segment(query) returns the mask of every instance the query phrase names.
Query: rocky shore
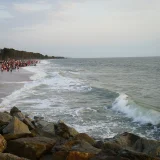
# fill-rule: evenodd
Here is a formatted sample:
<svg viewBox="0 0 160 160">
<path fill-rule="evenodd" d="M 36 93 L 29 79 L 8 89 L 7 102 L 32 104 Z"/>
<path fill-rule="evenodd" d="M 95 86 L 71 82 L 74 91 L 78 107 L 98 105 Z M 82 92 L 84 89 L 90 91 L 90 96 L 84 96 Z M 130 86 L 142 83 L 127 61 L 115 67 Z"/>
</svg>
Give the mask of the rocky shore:
<svg viewBox="0 0 160 160">
<path fill-rule="evenodd" d="M 122 134 L 116 136 L 112 138 L 106 139 L 102 141 L 97 141 L 85 133 L 79 133 L 73 128 L 67 125 L 63 121 L 53 122 L 48 122 L 43 119 L 43 117 L 34 117 L 34 120 L 30 119 L 28 115 L 24 115 L 18 108 L 14 107 L 10 110 L 10 113 L 6 112 L 0 112 L 0 160 L 160 160 L 160 141 L 150 140 L 140 137 L 131 133 L 126 132 Z"/>
</svg>

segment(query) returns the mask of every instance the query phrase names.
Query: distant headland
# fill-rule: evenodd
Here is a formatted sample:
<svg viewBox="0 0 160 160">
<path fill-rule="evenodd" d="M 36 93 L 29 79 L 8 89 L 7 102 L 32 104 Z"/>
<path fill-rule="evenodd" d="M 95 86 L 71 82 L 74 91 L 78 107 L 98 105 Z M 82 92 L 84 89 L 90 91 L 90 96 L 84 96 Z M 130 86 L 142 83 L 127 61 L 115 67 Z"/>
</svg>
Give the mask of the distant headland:
<svg viewBox="0 0 160 160">
<path fill-rule="evenodd" d="M 65 57 L 50 56 L 46 55 L 45 55 L 38 53 L 23 51 L 16 50 L 12 48 L 3 48 L 5 49 L 0 49 L 0 61 L 5 60 L 9 59 L 7 58 L 15 59 L 19 59 L 17 60 L 22 59 L 20 60 L 27 59 L 64 59 Z"/>
</svg>

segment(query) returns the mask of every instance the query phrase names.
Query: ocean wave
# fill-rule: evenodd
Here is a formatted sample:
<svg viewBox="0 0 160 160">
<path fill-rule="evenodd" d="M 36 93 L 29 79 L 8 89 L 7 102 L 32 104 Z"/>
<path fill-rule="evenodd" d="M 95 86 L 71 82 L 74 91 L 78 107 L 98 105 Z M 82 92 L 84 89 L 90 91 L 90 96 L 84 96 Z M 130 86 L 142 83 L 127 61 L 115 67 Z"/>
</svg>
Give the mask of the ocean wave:
<svg viewBox="0 0 160 160">
<path fill-rule="evenodd" d="M 1 106 L 6 107 L 2 109 L 7 110 L 11 107 L 14 105 L 17 105 L 21 100 L 28 99 L 28 97 L 34 96 L 37 97 L 41 95 L 41 92 L 43 92 L 43 95 L 53 92 L 53 90 L 59 92 L 73 91 L 74 92 L 87 92 L 91 90 L 92 88 L 80 80 L 79 79 L 67 77 L 60 73 L 60 71 L 55 71 L 52 69 L 52 65 L 45 65 L 51 63 L 48 61 L 41 61 L 41 63 L 38 63 L 37 66 L 31 66 L 25 67 L 25 69 L 33 73 L 35 73 L 30 77 L 31 81 L 25 82 L 17 82 L 20 83 L 24 83 L 24 86 L 20 89 L 15 91 L 8 96 L 2 99 L 2 101 L 0 105 Z M 43 90 L 42 88 L 43 86 Z M 38 92 L 37 90 L 38 88 Z"/>
<path fill-rule="evenodd" d="M 118 111 L 124 113 L 127 117 L 132 118 L 134 122 L 138 122 L 142 124 L 146 124 L 150 123 L 151 124 L 156 125 L 160 124 L 160 112 L 156 111 L 152 109 L 145 108 L 136 104 L 133 100 L 131 100 L 129 96 L 125 94 L 120 94 L 118 98 L 113 102 L 112 107 L 113 110 Z"/>
</svg>

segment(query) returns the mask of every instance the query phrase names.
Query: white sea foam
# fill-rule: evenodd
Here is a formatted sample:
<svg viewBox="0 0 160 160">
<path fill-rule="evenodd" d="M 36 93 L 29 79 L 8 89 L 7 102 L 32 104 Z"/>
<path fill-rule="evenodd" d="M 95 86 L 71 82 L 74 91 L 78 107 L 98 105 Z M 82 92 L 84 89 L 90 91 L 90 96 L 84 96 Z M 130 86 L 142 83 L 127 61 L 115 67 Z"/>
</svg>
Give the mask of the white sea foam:
<svg viewBox="0 0 160 160">
<path fill-rule="evenodd" d="M 31 96 L 31 95 L 35 95 L 37 96 L 41 95 L 42 92 L 44 96 L 48 92 L 42 90 L 37 92 L 35 88 L 43 86 L 47 88 L 45 89 L 54 90 L 60 92 L 72 91 L 77 92 L 84 92 L 92 90 L 90 89 L 92 88 L 88 86 L 84 83 L 78 79 L 74 79 L 69 77 L 62 76 L 64 75 L 59 73 L 61 72 L 56 71 L 54 72 L 51 67 L 50 65 L 45 65 L 50 63 L 51 62 L 47 61 L 44 60 L 40 62 L 42 63 L 38 63 L 37 66 L 30 66 L 23 68 L 33 73 L 35 73 L 29 78 L 33 81 L 25 82 L 21 82 L 19 83 L 24 83 L 24 86 L 20 89 L 15 91 L 10 95 L 2 99 L 0 106 L 4 107 L 6 107 L 0 110 L 7 110 L 14 105 L 18 105 L 21 100 Z M 43 101 L 41 106 L 45 105 L 45 101 Z M 35 102 L 37 101 L 35 98 Z"/>
<path fill-rule="evenodd" d="M 116 99 L 112 105 L 112 109 L 123 113 L 128 117 L 133 119 L 134 122 L 139 122 L 143 124 L 150 123 L 154 125 L 160 124 L 160 114 L 159 112 L 152 109 L 145 108 L 138 105 L 133 101 L 130 99 L 128 95 L 124 94 L 119 94 L 121 95 L 117 98 Z"/>
</svg>

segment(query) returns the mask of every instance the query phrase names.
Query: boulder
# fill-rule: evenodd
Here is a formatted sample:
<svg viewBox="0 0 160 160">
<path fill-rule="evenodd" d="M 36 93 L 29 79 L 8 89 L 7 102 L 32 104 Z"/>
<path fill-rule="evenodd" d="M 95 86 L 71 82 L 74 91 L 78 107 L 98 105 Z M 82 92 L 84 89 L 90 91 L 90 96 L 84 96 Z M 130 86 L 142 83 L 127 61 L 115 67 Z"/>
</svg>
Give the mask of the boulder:
<svg viewBox="0 0 160 160">
<path fill-rule="evenodd" d="M 15 113 L 21 112 L 18 108 L 14 106 L 10 111 L 10 115 L 13 116 L 14 116 Z"/>
<path fill-rule="evenodd" d="M 14 140 L 10 140 L 8 143 L 6 151 L 7 152 L 14 154 L 18 156 L 27 158 L 31 160 L 35 160 L 39 158 L 44 154 L 51 151 L 52 147 L 55 145 L 56 141 L 56 140 L 44 137 L 35 137 L 31 138 L 22 138 Z"/>
<path fill-rule="evenodd" d="M 58 151 L 54 153 L 53 152 L 52 159 L 55 160 L 66 160 L 67 157 L 69 152 L 62 151 Z"/>
<path fill-rule="evenodd" d="M 6 149 L 7 145 L 7 143 L 3 136 L 1 134 L 0 136 L 0 152 L 2 152 Z"/>
<path fill-rule="evenodd" d="M 39 160 L 55 160 L 52 158 L 52 154 L 45 154 L 46 155 L 42 155 L 42 158 L 41 156 Z"/>
<path fill-rule="evenodd" d="M 144 138 L 141 138 L 137 140 L 134 145 L 133 148 L 135 151 L 141 152 L 151 156 L 155 156 L 160 157 L 160 141 L 150 140 L 148 140 Z"/>
<path fill-rule="evenodd" d="M 73 151 L 68 154 L 70 155 L 68 155 L 66 160 L 88 160 L 96 155 L 92 154 L 94 153 L 89 153 L 74 151 Z"/>
<path fill-rule="evenodd" d="M 21 134 L 5 134 L 3 135 L 5 139 L 6 141 L 7 139 L 7 141 L 16 139 L 21 138 L 29 137 L 33 137 L 35 136 L 31 133 L 23 133 Z"/>
<path fill-rule="evenodd" d="M 35 129 L 35 127 L 32 122 L 30 118 L 26 118 L 26 116 L 23 120 L 24 123 L 28 126 L 30 130 Z"/>
<path fill-rule="evenodd" d="M 3 134 L 20 134 L 27 133 L 31 133 L 28 128 L 29 127 L 18 119 L 19 118 L 13 117 L 11 121 L 3 130 Z"/>
<path fill-rule="evenodd" d="M 119 151 L 119 153 L 118 154 L 113 152 L 112 151 L 111 149 L 110 151 L 106 152 L 107 151 L 103 151 L 98 154 L 94 157 L 89 160 L 160 160 L 159 158 L 149 156 L 143 153 L 140 153 L 127 150 L 123 150 Z"/>
<path fill-rule="evenodd" d="M 101 150 L 94 147 L 89 143 L 83 140 L 71 140 L 63 142 L 63 144 L 61 144 L 57 146 L 57 145 L 53 147 L 52 152 L 53 150 L 53 159 L 56 160 L 66 160 L 68 156 L 69 158 L 70 156 L 70 159 L 74 158 L 78 158 L 75 160 L 79 159 L 83 159 L 82 160 L 86 158 L 87 159 L 94 156 L 100 152 Z"/>
<path fill-rule="evenodd" d="M 10 114 L 0 112 L 0 126 L 6 125 L 11 121 L 12 117 L 13 116 L 8 115 Z"/>
<path fill-rule="evenodd" d="M 160 158 L 156 157 L 158 158 L 155 157 L 157 155 L 153 155 L 155 156 L 153 157 L 152 157 L 148 155 L 143 153 L 130 151 L 128 150 L 122 150 L 119 154 L 119 156 L 127 158 L 133 160 L 131 159 L 136 160 L 160 160 Z"/>
<path fill-rule="evenodd" d="M 35 129 L 35 127 L 32 123 L 32 120 L 24 115 L 17 107 L 13 107 L 10 112 L 11 115 L 16 117 L 21 121 L 25 123 L 29 128 L 30 130 Z"/>
<path fill-rule="evenodd" d="M 143 138 L 140 137 L 131 133 L 129 133 L 125 132 L 125 133 L 118 135 L 113 138 L 114 140 L 112 142 L 112 146 L 114 141 L 114 145 L 115 144 L 120 147 L 119 149 L 121 148 L 136 152 L 141 152 L 146 154 L 150 156 L 155 156 L 160 157 L 160 141 L 152 140 L 150 140 Z"/>
<path fill-rule="evenodd" d="M 75 141 L 71 147 L 71 151 L 76 151 L 88 153 L 97 154 L 102 150 L 100 149 L 98 149 L 94 147 L 90 144 L 88 142 L 81 140 L 82 141 L 77 140 L 79 141 Z M 68 143 L 64 145 L 67 146 L 67 144 L 71 145 L 70 144 L 70 142 Z"/>
<path fill-rule="evenodd" d="M 75 138 L 75 139 L 79 140 L 83 140 L 91 144 L 91 145 L 95 145 L 96 143 L 96 141 L 91 137 L 85 133 L 80 133 L 76 135 Z"/>
<path fill-rule="evenodd" d="M 34 121 L 37 122 L 41 120 L 44 120 L 44 117 L 34 116 Z"/>
<path fill-rule="evenodd" d="M 35 131 L 36 131 L 38 135 L 47 137 L 52 138 L 52 137 L 56 137 L 55 130 L 55 124 L 53 122 L 49 122 L 42 120 L 40 122 L 39 120 L 36 124 L 36 126 L 37 126 Z"/>
<path fill-rule="evenodd" d="M 132 149 L 133 146 L 135 142 L 139 139 L 140 139 L 140 137 L 131 133 L 125 132 L 125 133 L 118 135 L 114 137 L 114 142 L 115 142 L 119 145 L 124 148 Z"/>
<path fill-rule="evenodd" d="M 66 125 L 63 121 L 59 121 L 55 126 L 56 131 L 55 129 L 55 131 L 57 135 L 62 137 L 68 139 L 71 137 L 75 137 L 78 133 L 79 134 L 75 129 Z"/>
<path fill-rule="evenodd" d="M 24 158 L 16 156 L 12 154 L 8 153 L 0 153 L 0 160 L 30 160 L 25 158 Z"/>
</svg>

